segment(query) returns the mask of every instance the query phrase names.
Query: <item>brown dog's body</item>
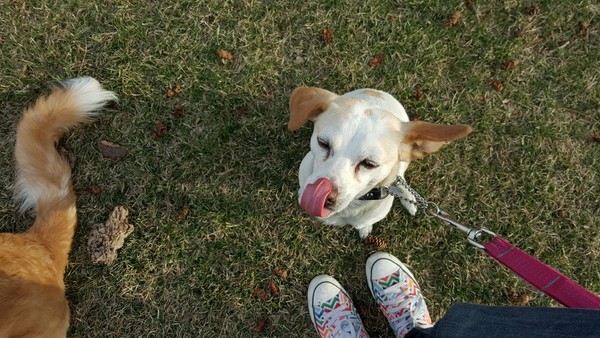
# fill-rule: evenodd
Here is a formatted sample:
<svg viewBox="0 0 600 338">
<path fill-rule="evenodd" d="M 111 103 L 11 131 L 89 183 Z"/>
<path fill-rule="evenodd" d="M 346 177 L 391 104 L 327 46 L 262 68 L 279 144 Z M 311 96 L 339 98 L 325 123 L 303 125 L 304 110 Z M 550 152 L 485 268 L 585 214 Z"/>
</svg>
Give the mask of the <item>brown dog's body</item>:
<svg viewBox="0 0 600 338">
<path fill-rule="evenodd" d="M 41 98 L 25 112 L 18 128 L 15 155 L 17 166 L 16 195 L 23 200 L 23 210 L 34 208 L 36 215 L 35 222 L 28 231 L 18 234 L 0 233 L 0 337 L 65 337 L 69 323 L 69 308 L 65 295 L 64 275 L 76 223 L 75 195 L 70 181 L 71 171 L 69 164 L 56 150 L 55 145 L 68 129 L 82 123 L 90 121 L 94 111 L 100 108 L 108 101 L 116 98 L 112 92 L 103 90 L 98 82 L 91 78 L 79 78 L 63 82 L 64 88 L 57 88 L 47 97 Z"/>
</svg>

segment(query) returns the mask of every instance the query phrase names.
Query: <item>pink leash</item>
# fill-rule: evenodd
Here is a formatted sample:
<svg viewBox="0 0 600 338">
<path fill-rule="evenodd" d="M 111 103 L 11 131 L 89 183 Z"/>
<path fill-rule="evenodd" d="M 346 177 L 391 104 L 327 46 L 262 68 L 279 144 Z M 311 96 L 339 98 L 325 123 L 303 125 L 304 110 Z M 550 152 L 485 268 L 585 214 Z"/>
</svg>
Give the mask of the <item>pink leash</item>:
<svg viewBox="0 0 600 338">
<path fill-rule="evenodd" d="M 554 269 L 516 247 L 501 237 L 495 236 L 493 239 L 483 244 L 486 253 L 507 267 L 523 279 L 545 294 L 554 299 L 566 307 L 588 309 L 600 309 L 600 298 Z"/>
<path fill-rule="evenodd" d="M 491 231 L 486 229 L 472 229 L 454 220 L 434 203 L 428 202 L 411 188 L 402 177 L 398 177 L 394 183 L 387 188 L 389 193 L 411 203 L 424 210 L 428 214 L 438 218 L 447 224 L 467 234 L 468 240 L 474 246 L 485 251 L 490 256 L 511 270 L 521 278 L 545 294 L 566 307 L 586 309 L 600 309 L 600 297 L 581 286 L 554 269 L 516 247 Z M 415 197 L 416 201 L 406 198 L 403 187 Z M 479 242 L 483 236 L 491 236 L 490 240 L 482 244 Z"/>
</svg>

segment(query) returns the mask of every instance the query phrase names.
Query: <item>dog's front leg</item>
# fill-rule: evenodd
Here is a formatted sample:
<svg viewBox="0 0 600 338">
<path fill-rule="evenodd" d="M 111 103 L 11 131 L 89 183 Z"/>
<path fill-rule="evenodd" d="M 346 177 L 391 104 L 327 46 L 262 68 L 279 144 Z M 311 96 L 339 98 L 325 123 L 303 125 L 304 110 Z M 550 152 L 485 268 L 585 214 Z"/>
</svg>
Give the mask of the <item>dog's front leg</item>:
<svg viewBox="0 0 600 338">
<path fill-rule="evenodd" d="M 361 239 L 365 239 L 368 237 L 372 230 L 373 226 L 373 224 L 367 224 L 369 225 L 364 225 L 364 226 L 360 228 L 356 228 L 356 229 L 358 232 L 358 234 Z"/>
<path fill-rule="evenodd" d="M 415 196 L 411 193 L 404 187 L 400 187 L 402 192 L 402 195 L 400 199 L 401 203 L 404 207 L 409 213 L 410 215 L 414 216 L 418 210 L 416 204 L 416 200 Z"/>
</svg>

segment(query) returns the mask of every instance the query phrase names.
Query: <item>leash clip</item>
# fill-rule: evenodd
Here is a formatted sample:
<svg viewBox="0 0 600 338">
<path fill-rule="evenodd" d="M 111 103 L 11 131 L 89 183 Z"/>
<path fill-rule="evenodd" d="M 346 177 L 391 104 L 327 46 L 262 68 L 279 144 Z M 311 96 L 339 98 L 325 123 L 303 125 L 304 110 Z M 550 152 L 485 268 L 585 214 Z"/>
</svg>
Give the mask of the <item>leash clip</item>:
<svg viewBox="0 0 600 338">
<path fill-rule="evenodd" d="M 426 210 L 430 215 L 435 217 L 441 220 L 447 225 L 451 226 L 461 231 L 467 235 L 467 239 L 469 243 L 479 249 L 485 250 L 485 248 L 480 242 L 482 235 L 486 235 L 495 236 L 496 234 L 489 230 L 484 228 L 480 229 L 474 229 L 469 227 L 462 224 L 450 217 L 450 215 L 438 207 L 435 203 L 429 202 Z"/>
</svg>

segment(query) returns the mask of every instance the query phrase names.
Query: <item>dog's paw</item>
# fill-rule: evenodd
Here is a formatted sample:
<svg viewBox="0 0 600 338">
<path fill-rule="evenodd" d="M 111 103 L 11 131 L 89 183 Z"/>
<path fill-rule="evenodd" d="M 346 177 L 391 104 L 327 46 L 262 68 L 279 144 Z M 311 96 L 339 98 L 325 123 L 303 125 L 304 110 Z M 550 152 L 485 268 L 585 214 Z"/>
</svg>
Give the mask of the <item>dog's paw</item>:
<svg viewBox="0 0 600 338">
<path fill-rule="evenodd" d="M 418 209 L 415 203 L 416 203 L 416 199 L 414 195 L 407 190 L 406 188 L 402 187 L 402 198 L 400 198 L 400 202 L 409 213 L 410 215 L 414 216 L 416 213 Z"/>
<path fill-rule="evenodd" d="M 358 232 L 360 238 L 362 239 L 366 239 L 371 232 L 373 227 L 373 225 L 371 224 L 355 230 L 359 231 Z"/>
<path fill-rule="evenodd" d="M 416 215 L 418 209 L 415 204 L 405 200 L 401 200 L 401 203 L 408 212 L 409 214 L 413 216 Z M 414 200 L 414 197 L 413 198 Z"/>
</svg>

